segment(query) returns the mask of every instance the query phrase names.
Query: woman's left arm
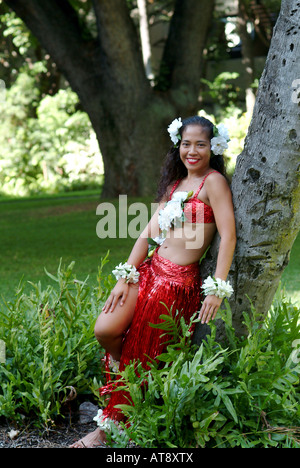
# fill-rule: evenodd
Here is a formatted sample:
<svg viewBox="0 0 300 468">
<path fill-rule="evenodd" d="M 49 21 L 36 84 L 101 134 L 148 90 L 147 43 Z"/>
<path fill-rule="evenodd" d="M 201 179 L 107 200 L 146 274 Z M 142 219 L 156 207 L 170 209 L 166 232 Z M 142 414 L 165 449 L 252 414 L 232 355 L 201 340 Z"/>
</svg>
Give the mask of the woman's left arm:
<svg viewBox="0 0 300 468">
<path fill-rule="evenodd" d="M 209 201 L 214 213 L 216 224 L 220 237 L 220 242 L 215 273 L 213 277 L 226 280 L 227 278 L 232 261 L 236 244 L 236 233 L 234 211 L 233 207 L 231 191 L 224 177 L 218 174 L 207 178 L 205 186 Z M 215 318 L 217 312 L 223 300 L 212 294 L 204 299 L 200 313 L 201 322 L 206 323 Z"/>
</svg>

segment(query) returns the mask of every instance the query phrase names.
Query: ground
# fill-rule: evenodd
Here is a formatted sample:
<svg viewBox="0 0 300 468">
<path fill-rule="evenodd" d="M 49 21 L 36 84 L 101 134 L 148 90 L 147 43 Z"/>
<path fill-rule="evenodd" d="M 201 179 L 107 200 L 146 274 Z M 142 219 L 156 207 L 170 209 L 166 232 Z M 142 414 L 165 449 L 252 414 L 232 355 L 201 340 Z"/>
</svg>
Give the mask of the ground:
<svg viewBox="0 0 300 468">
<path fill-rule="evenodd" d="M 47 431 L 41 431 L 34 429 L 25 429 L 13 440 L 11 440 L 8 434 L 14 428 L 9 425 L 4 423 L 0 424 L 0 449 L 3 448 L 66 448 L 77 440 L 81 438 L 86 434 L 95 429 L 95 423 L 87 424 L 81 424 L 77 423 L 67 426 L 61 425 Z"/>
</svg>

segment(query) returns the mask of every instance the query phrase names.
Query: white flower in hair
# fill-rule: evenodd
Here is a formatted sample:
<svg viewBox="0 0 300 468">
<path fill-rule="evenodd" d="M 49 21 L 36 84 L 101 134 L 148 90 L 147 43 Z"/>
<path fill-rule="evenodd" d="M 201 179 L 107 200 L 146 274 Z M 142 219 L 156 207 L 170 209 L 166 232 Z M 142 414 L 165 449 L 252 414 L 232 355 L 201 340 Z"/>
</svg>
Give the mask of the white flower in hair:
<svg viewBox="0 0 300 468">
<path fill-rule="evenodd" d="M 211 141 L 211 148 L 212 152 L 216 155 L 222 155 L 224 152 L 228 147 L 228 145 L 226 141 L 223 137 L 219 136 L 220 137 L 214 137 Z"/>
<path fill-rule="evenodd" d="M 211 148 L 212 152 L 216 155 L 222 155 L 227 148 L 228 148 L 228 143 L 226 142 L 230 141 L 229 133 L 227 128 L 226 128 L 224 124 L 221 124 L 216 127 L 217 131 L 218 132 L 216 136 L 212 138 L 211 143 Z"/>
<path fill-rule="evenodd" d="M 168 130 L 171 139 L 174 145 L 176 145 L 180 139 L 179 130 L 182 126 L 183 125 L 181 120 L 183 119 L 179 118 L 177 119 L 176 119 L 169 125 Z"/>
<path fill-rule="evenodd" d="M 230 140 L 229 132 L 228 131 L 227 127 L 223 124 L 219 124 L 217 127 L 217 128 L 219 135 L 228 141 Z"/>
</svg>

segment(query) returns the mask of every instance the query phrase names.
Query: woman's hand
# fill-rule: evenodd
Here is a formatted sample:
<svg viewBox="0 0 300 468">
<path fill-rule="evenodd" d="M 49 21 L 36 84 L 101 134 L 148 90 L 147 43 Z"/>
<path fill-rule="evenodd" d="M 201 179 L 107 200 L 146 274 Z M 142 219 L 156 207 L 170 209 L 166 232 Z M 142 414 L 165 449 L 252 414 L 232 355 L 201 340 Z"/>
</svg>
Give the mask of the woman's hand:
<svg viewBox="0 0 300 468">
<path fill-rule="evenodd" d="M 203 302 L 199 315 L 202 324 L 207 323 L 215 318 L 218 310 L 222 302 L 222 299 L 214 295 L 208 295 Z"/>
<path fill-rule="evenodd" d="M 129 287 L 128 283 L 126 283 L 124 279 L 119 279 L 117 283 L 111 292 L 110 296 L 108 297 L 102 310 L 105 313 L 112 313 L 114 310 L 120 298 L 120 307 L 121 305 L 122 307 L 125 302 L 128 295 Z"/>
</svg>

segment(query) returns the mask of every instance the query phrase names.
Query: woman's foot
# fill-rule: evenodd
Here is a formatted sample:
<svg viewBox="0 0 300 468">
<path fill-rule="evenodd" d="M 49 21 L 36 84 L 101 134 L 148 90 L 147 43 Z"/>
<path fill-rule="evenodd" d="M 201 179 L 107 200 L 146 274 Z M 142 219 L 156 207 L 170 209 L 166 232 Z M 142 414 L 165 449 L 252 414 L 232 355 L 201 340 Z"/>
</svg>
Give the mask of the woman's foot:
<svg viewBox="0 0 300 468">
<path fill-rule="evenodd" d="M 68 447 L 71 448 L 95 448 L 97 447 L 106 445 L 106 436 L 104 431 L 100 430 L 100 428 L 97 428 L 97 429 L 78 441 Z"/>
</svg>

